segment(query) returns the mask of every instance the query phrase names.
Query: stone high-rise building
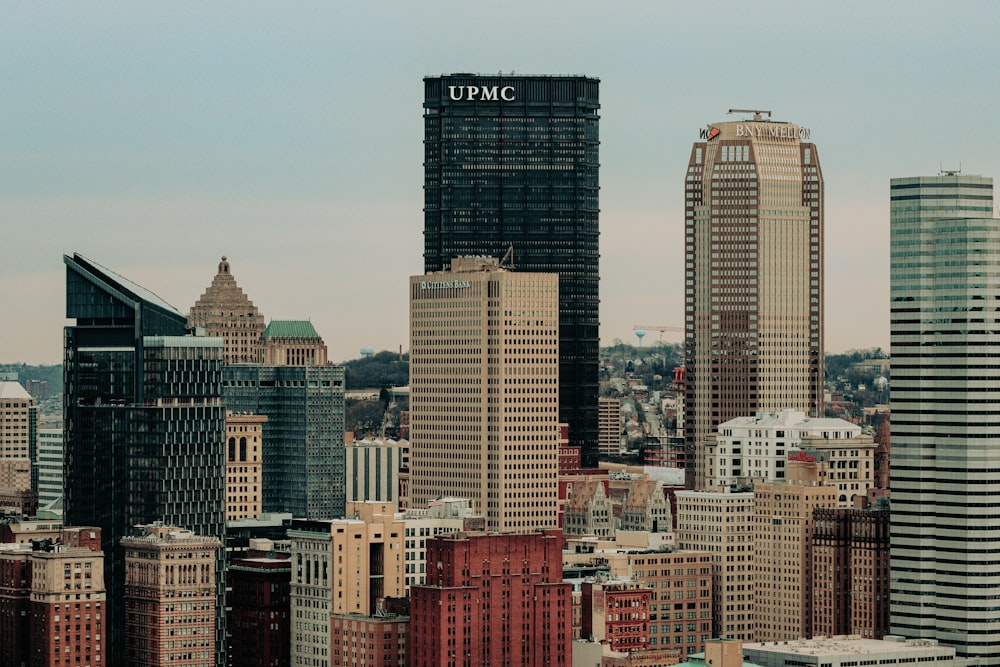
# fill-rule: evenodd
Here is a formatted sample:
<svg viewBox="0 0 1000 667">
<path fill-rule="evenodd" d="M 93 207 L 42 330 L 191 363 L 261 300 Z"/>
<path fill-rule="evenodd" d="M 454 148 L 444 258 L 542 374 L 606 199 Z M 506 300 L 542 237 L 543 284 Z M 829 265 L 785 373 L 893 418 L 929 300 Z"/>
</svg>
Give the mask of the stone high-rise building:
<svg viewBox="0 0 1000 667">
<path fill-rule="evenodd" d="M 790 461 L 787 479 L 783 482 L 759 483 L 754 487 L 754 513 L 751 526 L 753 538 L 753 595 L 754 638 L 758 641 L 779 641 L 813 637 L 813 612 L 815 589 L 813 583 L 812 561 L 814 510 L 837 507 L 837 487 L 823 483 L 825 463 Z"/>
<path fill-rule="evenodd" d="M 498 258 L 508 255 L 519 271 L 559 274 L 559 422 L 568 423 L 570 444 L 582 447 L 583 467 L 596 467 L 598 455 L 599 165 L 599 80 L 582 76 L 531 76 L 454 74 L 424 78 L 424 272 L 444 272 L 456 257 L 482 255 Z"/>
<path fill-rule="evenodd" d="M 677 507 L 677 524 L 674 537 L 678 548 L 712 553 L 712 613 L 713 623 L 712 636 L 743 640 L 753 640 L 753 547 L 751 525 L 753 520 L 754 496 L 753 492 L 730 492 L 679 491 L 675 492 Z"/>
<path fill-rule="evenodd" d="M 0 489 L 7 491 L 26 491 L 38 492 L 37 462 L 39 433 L 38 428 L 39 403 L 19 383 L 11 381 L 0 381 L 0 460 L 6 460 L 10 465 L 12 477 L 0 481 Z M 27 479 L 20 475 L 14 478 L 13 469 L 27 470 Z"/>
<path fill-rule="evenodd" d="M 262 511 L 262 484 L 263 426 L 267 421 L 267 417 L 263 415 L 227 412 L 226 418 L 227 484 L 227 522 L 248 518 L 258 518 Z"/>
<path fill-rule="evenodd" d="M 223 358 L 226 364 L 261 362 L 261 336 L 264 331 L 264 317 L 235 281 L 227 257 L 223 256 L 219 265 L 217 274 L 210 285 L 191 309 L 188 316 L 188 322 L 193 327 L 204 327 L 208 336 L 223 338 L 224 342 Z"/>
<path fill-rule="evenodd" d="M 892 412 L 890 476 L 891 480 L 891 632 L 909 638 L 931 638 L 956 649 L 958 656 L 980 656 L 985 664 L 1000 664 L 1000 609 L 1000 576 L 995 565 L 1000 547 L 1000 512 L 996 500 L 1000 492 L 1000 419 L 996 407 L 1000 374 L 995 345 L 1000 335 L 1000 219 L 995 215 L 992 178 L 955 173 L 892 179 L 890 188 Z"/>
<path fill-rule="evenodd" d="M 125 552 L 126 666 L 131 667 L 166 667 L 172 665 L 211 667 L 215 664 L 216 580 L 216 556 L 220 546 L 219 538 L 200 536 L 182 528 L 155 524 L 137 527 L 139 535 L 123 538 L 121 544 Z"/>
<path fill-rule="evenodd" d="M 137 525 L 159 521 L 184 526 L 200 535 L 221 539 L 225 533 L 225 411 L 222 402 L 223 339 L 189 335 L 187 318 L 152 292 L 77 254 L 63 257 L 67 268 L 67 316 L 75 320 L 64 332 L 65 516 L 66 524 L 100 527 L 108 598 L 106 613 L 108 636 L 106 662 L 113 667 L 125 665 L 125 554 L 120 542 Z M 225 590 L 223 551 L 217 548 L 215 641 L 217 665 L 225 662 Z"/>
<path fill-rule="evenodd" d="M 502 270 L 494 258 L 466 257 L 453 260 L 451 270 L 410 277 L 410 408 L 411 412 L 410 505 L 418 508 L 441 496 L 469 498 L 474 510 L 485 517 L 487 530 L 524 532 L 557 525 L 559 323 L 558 276 L 551 273 L 525 273 Z"/>
<path fill-rule="evenodd" d="M 692 149 L 685 181 L 685 437 L 695 463 L 686 467 L 688 489 L 706 489 L 705 441 L 725 421 L 763 411 L 798 410 L 815 417 L 823 415 L 823 178 L 815 145 L 808 142 L 809 130 L 792 124 L 763 119 L 758 111 L 752 120 L 712 123 Z"/>
</svg>

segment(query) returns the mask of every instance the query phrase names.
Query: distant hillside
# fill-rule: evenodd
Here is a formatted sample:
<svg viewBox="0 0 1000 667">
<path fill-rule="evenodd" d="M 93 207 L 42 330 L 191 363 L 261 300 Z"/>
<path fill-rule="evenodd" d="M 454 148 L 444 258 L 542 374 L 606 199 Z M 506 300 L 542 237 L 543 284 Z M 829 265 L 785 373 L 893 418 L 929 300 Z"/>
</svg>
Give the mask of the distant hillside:
<svg viewBox="0 0 1000 667">
<path fill-rule="evenodd" d="M 407 386 L 409 381 L 409 371 L 408 354 L 402 355 L 402 361 L 397 353 L 386 351 L 382 351 L 370 357 L 365 357 L 345 362 L 345 388 L 349 390 L 374 388 L 378 389 Z"/>
<path fill-rule="evenodd" d="M 23 364 L 8 364 L 0 363 L 0 376 L 9 373 L 16 373 L 18 382 L 23 385 L 27 380 L 49 382 L 49 396 L 60 396 L 63 391 L 62 365 L 50 365 L 34 366 Z"/>
</svg>

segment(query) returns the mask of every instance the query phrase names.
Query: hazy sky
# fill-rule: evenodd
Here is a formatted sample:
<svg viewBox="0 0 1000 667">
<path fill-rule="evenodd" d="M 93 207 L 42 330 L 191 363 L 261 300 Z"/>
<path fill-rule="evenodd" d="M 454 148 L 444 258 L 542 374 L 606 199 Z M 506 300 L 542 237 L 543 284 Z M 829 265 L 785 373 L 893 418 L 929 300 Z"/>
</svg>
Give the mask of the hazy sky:
<svg viewBox="0 0 1000 667">
<path fill-rule="evenodd" d="M 236 280 L 268 319 L 311 319 L 337 361 L 357 357 L 360 348 L 407 349 L 407 276 L 422 272 L 422 77 L 450 72 L 584 74 L 601 78 L 601 342 L 634 341 L 633 324 L 683 325 L 683 178 L 691 145 L 705 123 L 730 119 L 731 107 L 771 109 L 775 118 L 810 128 L 819 153 L 826 184 L 826 350 L 888 345 L 888 183 L 891 176 L 934 175 L 943 167 L 1000 178 L 997 120 L 1000 103 L 1000 3 L 990 0 L 958 2 L 520 2 L 301 2 L 35 3 L 0 0 L 0 362 L 56 363 L 60 360 L 65 313 L 63 253 L 79 252 L 154 291 L 185 314 L 215 275 L 220 256 L 228 255 Z"/>
</svg>

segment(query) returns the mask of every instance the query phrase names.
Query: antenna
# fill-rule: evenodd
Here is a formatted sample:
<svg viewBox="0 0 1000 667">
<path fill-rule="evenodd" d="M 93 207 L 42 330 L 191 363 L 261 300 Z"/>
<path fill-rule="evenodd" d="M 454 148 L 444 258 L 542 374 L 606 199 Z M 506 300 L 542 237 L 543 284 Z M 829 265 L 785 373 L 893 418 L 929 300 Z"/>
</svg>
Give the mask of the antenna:
<svg viewBox="0 0 1000 667">
<path fill-rule="evenodd" d="M 767 114 L 768 119 L 770 119 L 773 113 L 769 110 L 749 109 L 729 109 L 728 114 L 739 113 L 754 113 L 754 121 L 761 121 L 762 119 L 761 114 Z"/>
</svg>

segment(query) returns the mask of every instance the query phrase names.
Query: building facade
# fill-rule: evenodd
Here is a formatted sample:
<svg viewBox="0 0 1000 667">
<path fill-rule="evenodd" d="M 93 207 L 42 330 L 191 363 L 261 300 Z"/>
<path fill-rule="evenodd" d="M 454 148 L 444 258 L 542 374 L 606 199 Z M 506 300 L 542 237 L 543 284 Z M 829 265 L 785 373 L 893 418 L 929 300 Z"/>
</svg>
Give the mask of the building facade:
<svg viewBox="0 0 1000 667">
<path fill-rule="evenodd" d="M 598 79 L 579 76 L 495 76 L 455 74 L 424 78 L 424 216 L 424 270 L 430 272 L 446 270 L 456 256 L 483 255 L 500 258 L 512 250 L 512 263 L 519 271 L 559 273 L 559 421 L 570 424 L 570 444 L 582 446 L 584 467 L 596 467 L 598 452 L 598 346 L 599 192 Z"/>
<path fill-rule="evenodd" d="M 63 496 L 64 436 L 62 428 L 40 428 L 37 463 L 38 481 L 38 496 L 39 506 L 43 508 L 51 508 L 61 504 Z"/>
<path fill-rule="evenodd" d="M 233 412 L 246 412 L 268 416 L 262 430 L 262 500 L 264 512 L 291 512 L 297 517 L 321 519 L 343 516 L 345 499 L 344 402 L 344 367 L 340 365 L 309 366 L 226 365 L 223 371 L 223 395 L 226 408 Z"/>
<path fill-rule="evenodd" d="M 125 665 L 125 557 L 120 542 L 136 525 L 159 521 L 184 526 L 198 534 L 221 539 L 225 532 L 225 412 L 221 399 L 223 340 L 187 335 L 187 318 L 154 294 L 78 254 L 63 258 L 67 268 L 67 316 L 76 320 L 64 333 L 65 522 L 70 525 L 92 525 L 100 527 L 107 589 L 108 663 L 113 667 Z M 218 617 L 215 624 L 218 665 L 225 661 L 224 564 L 220 548 L 216 565 Z"/>
<path fill-rule="evenodd" d="M 712 123 L 692 149 L 686 175 L 685 232 L 685 439 L 694 456 L 694 465 L 688 465 L 688 489 L 705 490 L 707 473 L 704 444 L 723 422 L 742 416 L 791 408 L 817 417 L 823 414 L 823 180 L 815 144 L 808 143 L 809 129 L 764 118 L 758 111 L 752 120 Z"/>
<path fill-rule="evenodd" d="M 399 509 L 399 470 L 409 463 L 409 442 L 402 440 L 377 440 L 371 441 L 366 439 L 352 442 L 346 446 L 346 460 L 345 464 L 346 498 L 348 502 L 369 501 L 389 502 Z"/>
<path fill-rule="evenodd" d="M 756 641 L 785 641 L 812 637 L 814 594 L 812 560 L 814 509 L 837 507 L 837 488 L 822 482 L 824 464 L 792 462 L 789 467 L 789 477 L 783 482 L 757 484 L 754 489 L 754 513 L 751 527 L 753 535 L 754 637 Z"/>
<path fill-rule="evenodd" d="M 190 326 L 204 328 L 207 336 L 222 338 L 224 342 L 223 360 L 225 364 L 248 363 L 260 363 L 262 358 L 261 337 L 265 329 L 264 317 L 235 281 L 227 257 L 223 256 L 218 267 L 218 271 L 211 284 L 189 311 L 188 320 Z"/>
<path fill-rule="evenodd" d="M 139 535 L 122 538 L 121 545 L 125 552 L 126 666 L 131 667 L 166 667 L 172 665 L 199 667 L 215 666 L 215 635 L 217 586 L 216 563 L 221 544 L 218 538 L 200 536 L 182 528 L 157 524 L 136 527 Z"/>
<path fill-rule="evenodd" d="M 532 534 L 510 534 L 459 533 L 432 538 L 428 543 L 427 561 L 432 564 L 426 584 L 411 589 L 410 664 L 414 667 L 435 667 L 442 665 L 469 667 L 493 664 L 538 666 L 571 664 L 571 585 L 562 581 L 562 537 L 558 530 Z"/>
<path fill-rule="evenodd" d="M 890 589 L 889 584 L 889 510 L 859 509 L 820 509 L 814 510 L 811 560 L 813 592 L 812 608 L 814 636 L 854 635 L 869 639 L 880 639 L 889 634 Z"/>
<path fill-rule="evenodd" d="M 713 636 L 747 641 L 753 639 L 753 549 L 751 527 L 754 508 L 754 494 L 750 492 L 727 492 L 679 491 L 675 492 L 677 507 L 677 524 L 675 536 L 677 548 L 710 552 L 712 556 L 712 600 Z"/>
<path fill-rule="evenodd" d="M 37 493 L 37 472 L 35 468 L 37 464 L 39 429 L 38 422 L 39 410 L 37 401 L 18 382 L 0 381 L 0 459 L 13 459 L 26 460 L 29 465 L 28 485 L 15 489 L 7 486 L 8 490 L 20 490 L 29 489 Z M 1 482 L 0 488 L 4 488 Z"/>
<path fill-rule="evenodd" d="M 1000 635 L 996 630 L 1000 581 L 994 565 L 1000 544 L 1000 512 L 993 501 L 1000 492 L 1000 468 L 995 461 L 1000 442 L 1000 420 L 995 413 L 996 388 L 1000 382 L 1000 367 L 991 363 L 1000 323 L 996 313 L 1000 291 L 1000 219 L 995 217 L 992 178 L 949 172 L 938 176 L 892 179 L 890 189 L 892 413 L 891 492 L 891 633 L 914 638 L 932 638 L 955 648 L 959 656 L 980 656 L 989 663 L 1000 663 Z"/>
<path fill-rule="evenodd" d="M 99 530 L 90 526 L 62 530 L 59 538 L 36 541 L 32 544 L 10 543 L 0 545 L 0 667 L 12 667 L 78 664 L 82 667 L 99 667 L 106 664 L 107 644 L 105 612 L 107 599 L 103 575 L 103 553 L 100 549 Z"/>
<path fill-rule="evenodd" d="M 557 274 L 503 271 L 495 258 L 466 257 L 454 260 L 451 270 L 410 278 L 410 407 L 411 413 L 410 506 L 419 507 L 443 495 L 471 499 L 473 510 L 485 516 L 487 531 L 529 531 L 557 525 L 559 323 Z"/>
<path fill-rule="evenodd" d="M 263 425 L 268 419 L 263 415 L 226 412 L 227 509 L 226 518 L 227 522 L 259 517 L 262 512 L 262 471 Z"/>
<path fill-rule="evenodd" d="M 230 628 L 232 638 L 230 656 L 232 664 L 247 667 L 290 667 L 290 644 L 291 632 L 290 609 L 290 588 L 291 562 L 286 554 L 281 558 L 272 553 L 268 556 L 251 556 L 233 560 L 229 567 L 231 617 Z"/>
<path fill-rule="evenodd" d="M 599 421 L 599 452 L 601 456 L 616 456 L 621 453 L 622 445 L 623 420 L 622 415 L 622 401 L 620 397 L 600 397 L 598 417 Z"/>
<path fill-rule="evenodd" d="M 331 663 L 332 650 L 343 648 L 342 638 L 332 634 L 331 618 L 335 615 L 377 616 L 386 597 L 403 597 L 405 584 L 404 563 L 404 524 L 394 518 L 392 505 L 384 503 L 350 503 L 347 510 L 360 518 L 327 520 L 295 520 L 287 533 L 291 542 L 291 660 L 293 665 L 325 667 Z"/>
<path fill-rule="evenodd" d="M 860 426 L 841 419 L 808 417 L 803 411 L 783 410 L 775 413 L 761 412 L 754 416 L 740 417 L 724 422 L 705 446 L 708 489 L 726 486 L 745 488 L 759 482 L 771 482 L 785 479 L 788 456 L 799 451 L 828 465 L 827 481 L 837 486 L 840 492 L 838 498 L 841 507 L 851 507 L 855 496 L 863 497 L 875 483 L 874 440 L 871 436 L 863 434 Z"/>
</svg>

